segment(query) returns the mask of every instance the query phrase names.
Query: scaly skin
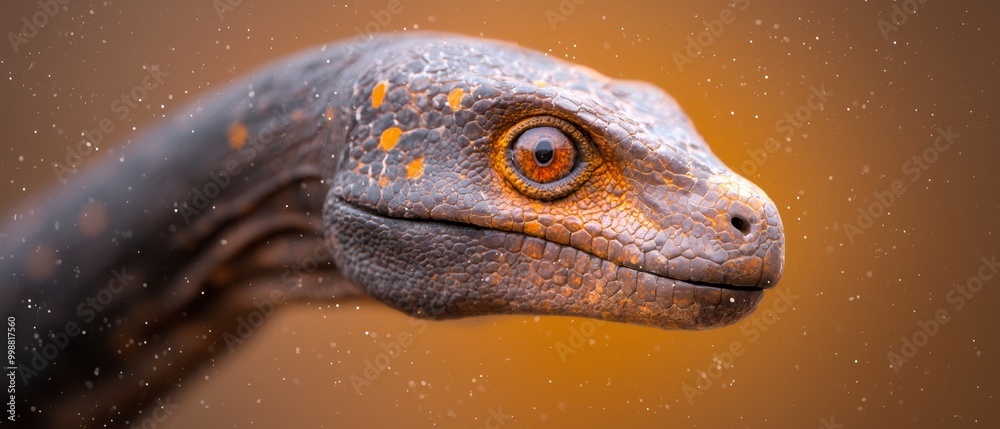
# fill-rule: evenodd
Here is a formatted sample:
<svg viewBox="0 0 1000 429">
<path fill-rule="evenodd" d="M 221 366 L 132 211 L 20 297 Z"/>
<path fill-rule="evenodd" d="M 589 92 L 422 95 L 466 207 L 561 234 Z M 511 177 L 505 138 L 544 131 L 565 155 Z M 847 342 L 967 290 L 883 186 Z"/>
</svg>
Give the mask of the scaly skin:
<svg viewBox="0 0 1000 429">
<path fill-rule="evenodd" d="M 734 323 L 749 313 L 783 272 L 784 240 L 777 208 L 758 187 L 732 172 L 715 157 L 673 100 L 653 85 L 608 79 L 589 69 L 508 44 L 441 34 L 410 34 L 326 47 L 269 66 L 138 138 L 123 158 L 73 177 L 61 192 L 38 200 L 17 211 L 0 248 L 2 314 L 17 317 L 20 420 L 36 427 L 120 426 L 142 422 L 136 411 L 149 406 L 229 347 L 247 316 L 285 301 L 328 301 L 366 294 L 417 317 L 448 318 L 500 313 L 576 315 L 672 329 L 702 329 Z M 567 136 L 570 173 L 546 185 L 531 181 L 508 152 L 526 129 L 546 127 L 548 136 Z"/>
</svg>

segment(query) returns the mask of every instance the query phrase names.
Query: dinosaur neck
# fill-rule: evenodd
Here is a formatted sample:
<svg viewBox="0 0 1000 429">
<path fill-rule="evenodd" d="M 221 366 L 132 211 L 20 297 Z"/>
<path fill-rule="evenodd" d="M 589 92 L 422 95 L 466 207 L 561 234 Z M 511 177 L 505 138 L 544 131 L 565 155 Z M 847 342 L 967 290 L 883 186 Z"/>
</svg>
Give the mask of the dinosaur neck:
<svg viewBox="0 0 1000 429">
<path fill-rule="evenodd" d="M 138 409 L 151 406 L 210 357 L 227 352 L 250 337 L 261 320 L 286 301 L 345 298 L 357 294 L 334 270 L 323 241 L 321 212 L 328 185 L 344 141 L 344 95 L 338 94 L 344 66 L 355 55 L 342 48 L 307 54 L 266 69 L 247 80 L 229 86 L 209 102 L 196 104 L 190 114 L 157 126 L 136 139 L 121 155 L 107 156 L 99 166 L 68 177 L 59 193 L 27 203 L 1 231 L 10 234 L 0 242 L 0 273 L 5 277 L 0 294 L 2 314 L 16 317 L 19 419 L 32 427 L 96 427 L 128 425 Z"/>
</svg>

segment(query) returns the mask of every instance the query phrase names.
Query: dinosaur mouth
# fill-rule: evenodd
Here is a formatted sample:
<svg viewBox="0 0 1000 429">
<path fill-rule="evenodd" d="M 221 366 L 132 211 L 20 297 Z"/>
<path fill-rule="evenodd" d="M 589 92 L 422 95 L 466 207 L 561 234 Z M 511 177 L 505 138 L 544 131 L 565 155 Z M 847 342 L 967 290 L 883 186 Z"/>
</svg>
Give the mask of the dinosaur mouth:
<svg viewBox="0 0 1000 429">
<path fill-rule="evenodd" d="M 451 318 L 490 314 L 544 314 L 578 316 L 672 329 L 705 329 L 733 324 L 751 313 L 763 297 L 764 288 L 683 281 L 623 266 L 570 246 L 519 233 L 480 227 L 456 222 L 383 216 L 336 198 L 328 202 L 327 233 L 333 242 L 337 264 L 349 277 L 376 298 L 413 315 L 436 318 Z"/>
</svg>

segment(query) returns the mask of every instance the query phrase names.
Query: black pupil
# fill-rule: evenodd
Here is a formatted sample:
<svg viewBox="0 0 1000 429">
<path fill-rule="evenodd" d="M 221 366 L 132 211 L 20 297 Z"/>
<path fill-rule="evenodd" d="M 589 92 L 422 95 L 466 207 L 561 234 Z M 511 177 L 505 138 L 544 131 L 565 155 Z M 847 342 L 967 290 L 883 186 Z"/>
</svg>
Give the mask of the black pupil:
<svg viewBox="0 0 1000 429">
<path fill-rule="evenodd" d="M 537 142 L 534 149 L 534 156 L 537 163 L 541 166 L 546 166 L 551 162 L 554 156 L 554 149 L 550 140 L 544 139 Z"/>
</svg>

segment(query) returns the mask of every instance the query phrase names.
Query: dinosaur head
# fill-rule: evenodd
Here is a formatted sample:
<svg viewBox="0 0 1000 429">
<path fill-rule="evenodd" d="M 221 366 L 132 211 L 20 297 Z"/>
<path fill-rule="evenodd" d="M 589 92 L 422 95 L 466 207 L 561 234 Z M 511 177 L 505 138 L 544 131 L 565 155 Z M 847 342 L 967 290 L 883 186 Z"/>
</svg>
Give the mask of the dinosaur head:
<svg viewBox="0 0 1000 429">
<path fill-rule="evenodd" d="M 339 159 L 325 206 L 326 233 L 339 268 L 375 298 L 415 315 L 441 318 L 500 313 L 576 315 L 666 328 L 695 329 L 731 324 L 749 313 L 782 275 L 785 238 L 777 209 L 761 189 L 726 167 L 711 151 L 673 99 L 653 85 L 606 78 L 593 70 L 508 44 L 452 36 L 410 35 L 370 50 L 380 61 L 366 61 L 344 75 L 355 80 L 349 104 L 339 114 L 347 143 L 334 157 Z"/>
</svg>

